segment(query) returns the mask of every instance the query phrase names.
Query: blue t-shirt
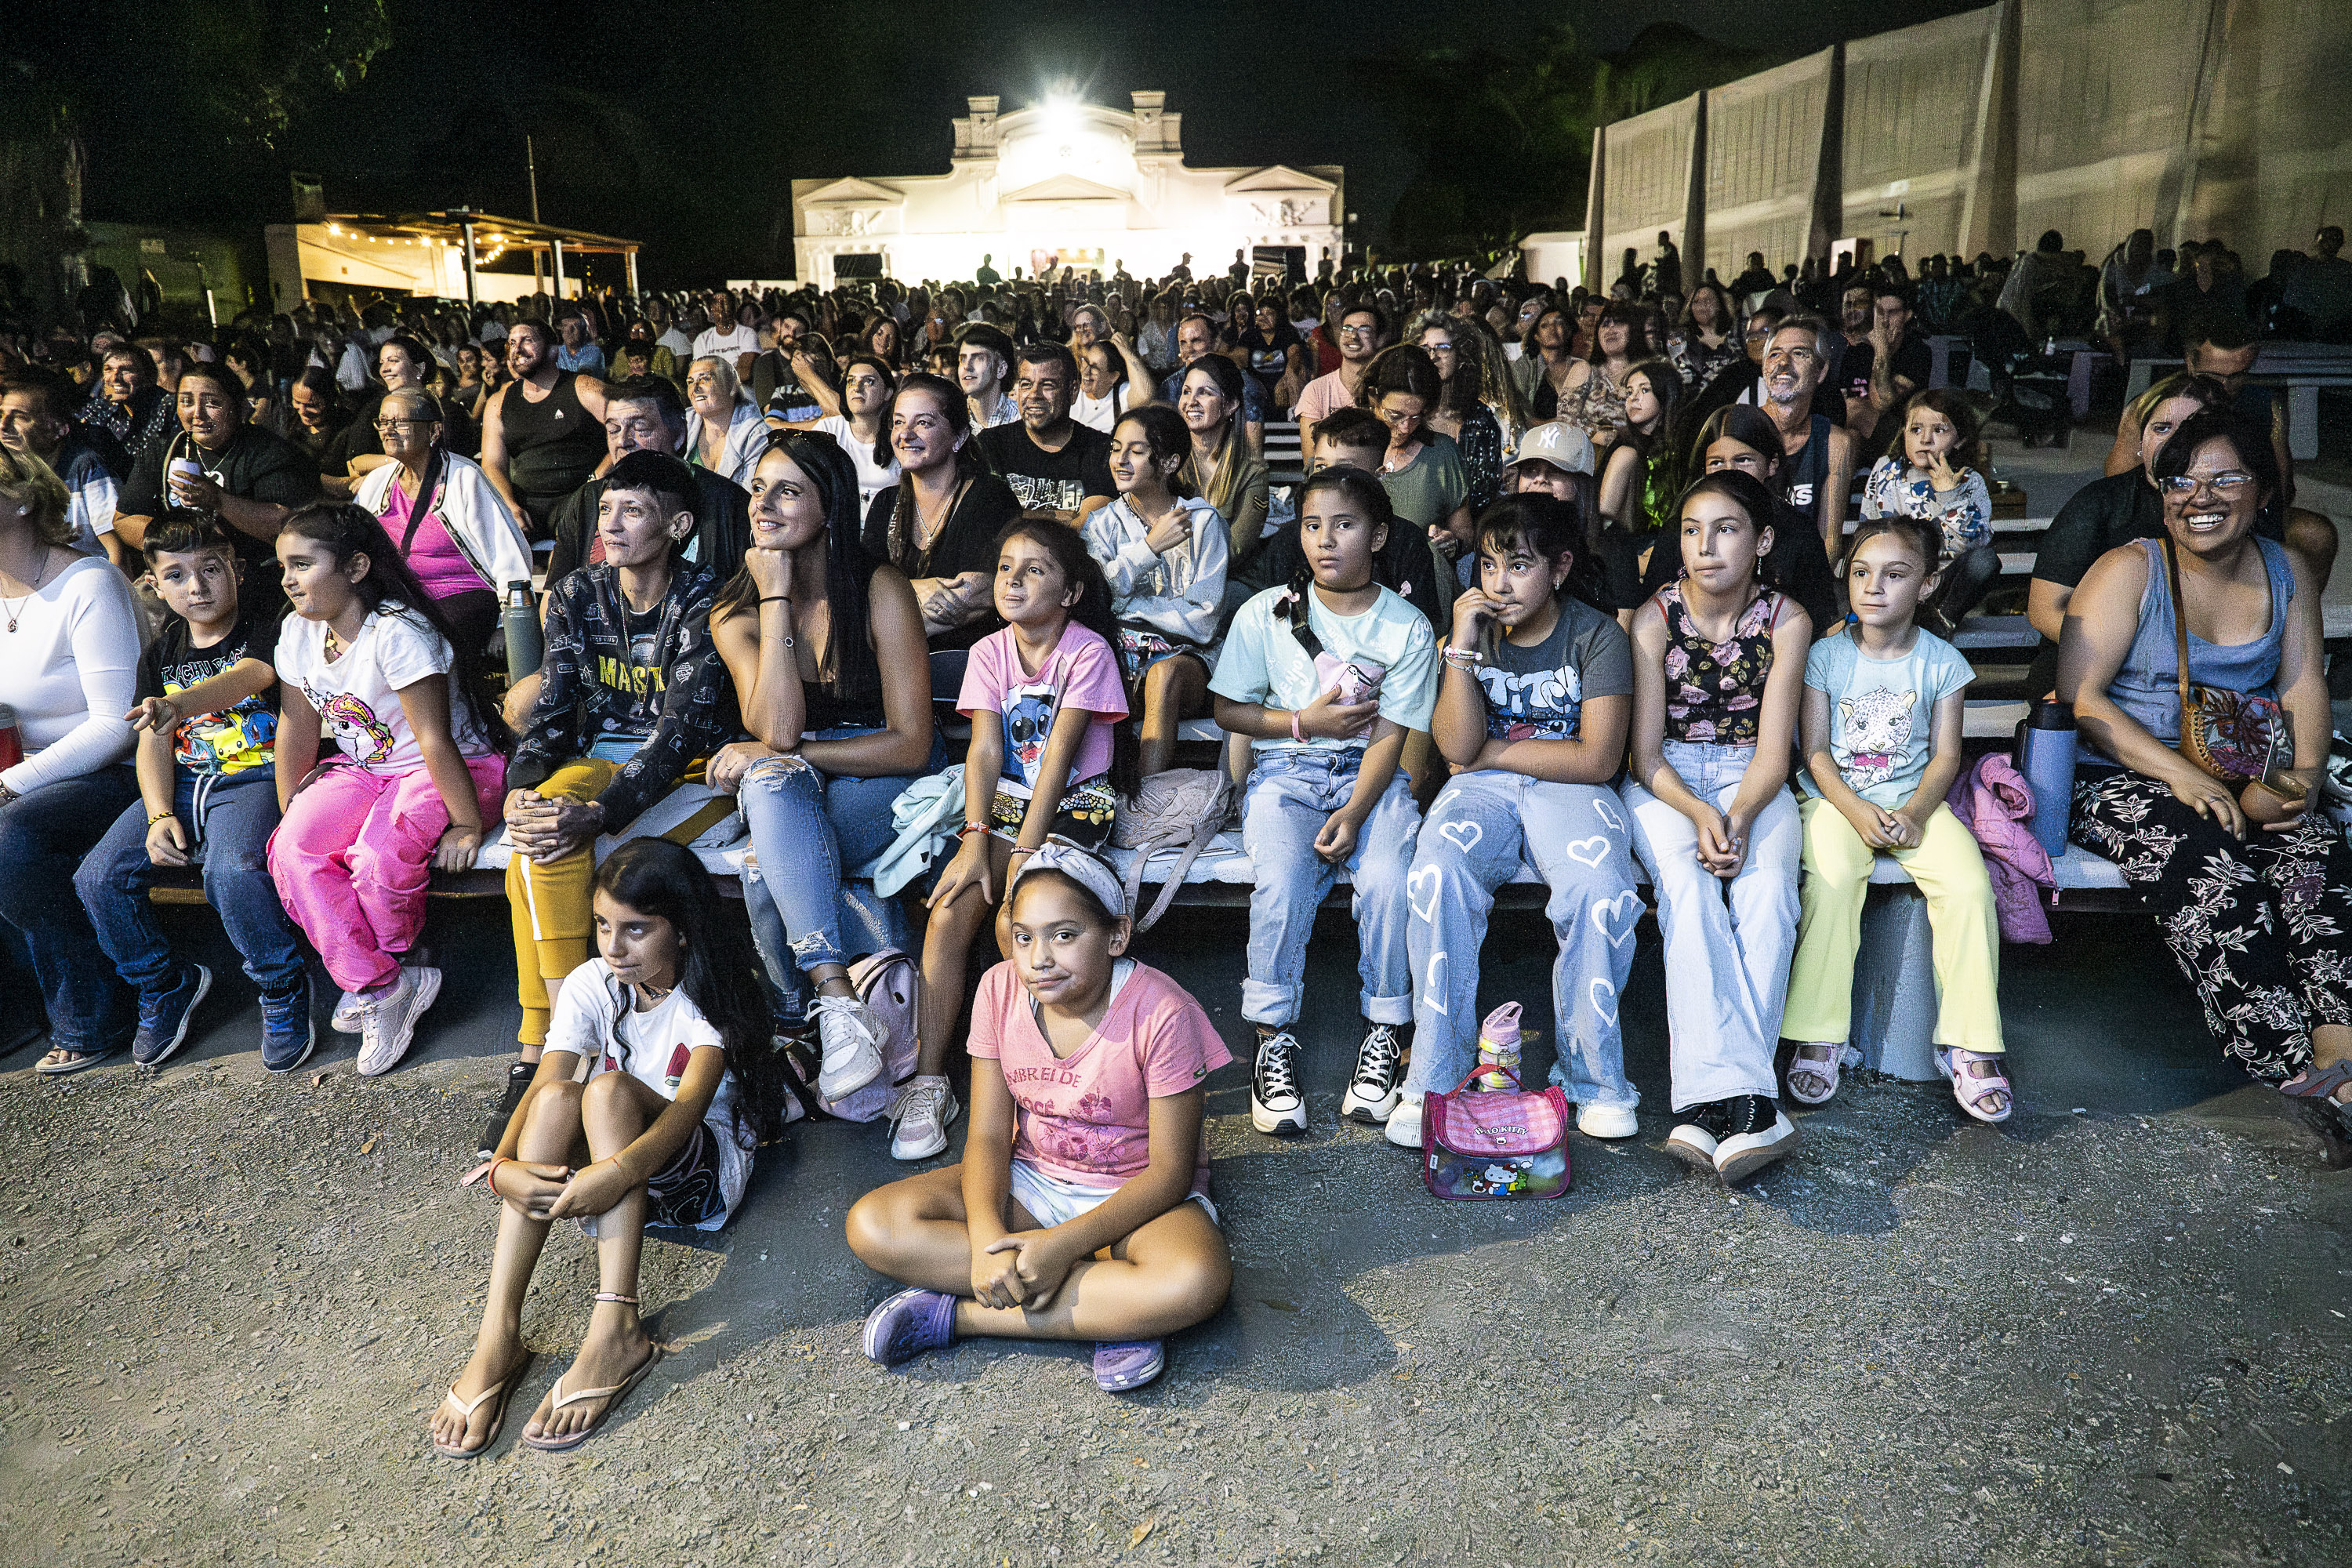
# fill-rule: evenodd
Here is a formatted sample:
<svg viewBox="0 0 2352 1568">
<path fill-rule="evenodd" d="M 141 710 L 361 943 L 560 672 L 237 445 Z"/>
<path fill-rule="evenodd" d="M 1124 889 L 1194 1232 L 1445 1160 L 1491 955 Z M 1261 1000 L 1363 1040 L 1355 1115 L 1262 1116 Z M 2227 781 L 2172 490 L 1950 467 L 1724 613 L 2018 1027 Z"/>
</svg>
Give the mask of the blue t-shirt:
<svg viewBox="0 0 2352 1568">
<path fill-rule="evenodd" d="M 1824 692 L 1830 700 L 1830 752 L 1848 786 L 1864 799 L 1890 811 L 1904 806 L 1916 791 L 1933 752 L 1933 710 L 1943 698 L 1965 689 L 1973 673 L 1966 659 L 1948 643 L 1922 627 L 1911 649 L 1900 658 L 1883 660 L 1864 656 L 1849 630 L 1813 643 L 1806 660 L 1805 685 Z M 1801 775 L 1809 794 L 1820 794 L 1808 776 Z"/>
</svg>

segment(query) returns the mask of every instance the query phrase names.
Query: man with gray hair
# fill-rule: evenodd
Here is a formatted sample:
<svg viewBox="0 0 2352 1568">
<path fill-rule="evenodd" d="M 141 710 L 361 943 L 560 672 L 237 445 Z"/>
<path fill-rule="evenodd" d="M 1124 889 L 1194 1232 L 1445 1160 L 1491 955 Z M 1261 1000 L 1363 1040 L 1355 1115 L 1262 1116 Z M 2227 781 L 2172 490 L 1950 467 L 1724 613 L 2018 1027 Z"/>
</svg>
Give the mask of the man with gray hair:
<svg viewBox="0 0 2352 1568">
<path fill-rule="evenodd" d="M 1844 344 L 1838 331 L 1820 317 L 1796 315 L 1782 321 L 1767 343 L 1762 363 L 1761 405 L 1780 434 L 1786 456 L 1775 479 L 1788 505 L 1817 521 L 1826 552 L 1834 560 L 1842 548 L 1843 522 L 1854 463 L 1853 437 L 1829 415 L 1815 410 L 1816 397 Z"/>
</svg>

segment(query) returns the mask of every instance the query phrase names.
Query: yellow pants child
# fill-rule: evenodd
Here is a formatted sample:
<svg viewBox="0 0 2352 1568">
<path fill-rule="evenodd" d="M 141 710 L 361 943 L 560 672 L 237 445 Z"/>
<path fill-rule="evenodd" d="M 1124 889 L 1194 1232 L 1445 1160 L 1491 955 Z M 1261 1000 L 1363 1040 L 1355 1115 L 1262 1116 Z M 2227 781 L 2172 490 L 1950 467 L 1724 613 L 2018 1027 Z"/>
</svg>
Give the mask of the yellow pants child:
<svg viewBox="0 0 2352 1568">
<path fill-rule="evenodd" d="M 552 1000 L 570 973 L 593 956 L 592 890 L 597 856 L 593 842 L 560 859 L 541 865 L 517 852 L 509 861 L 505 880 L 513 925 L 519 997 L 523 1016 L 518 1037 L 524 1045 L 543 1045 L 551 1024 Z M 584 802 L 598 797 L 620 772 L 621 763 L 590 757 L 564 764 L 536 788 L 540 795 Z M 737 809 L 733 796 L 713 796 L 655 835 L 683 844 L 690 843 Z M 649 829 L 663 814 L 658 802 L 639 819 Z M 681 783 L 701 784 L 704 765 L 698 761 Z M 623 830 L 615 838 L 647 836 Z"/>
<path fill-rule="evenodd" d="M 1948 806 L 1939 804 L 1924 826 L 1918 847 L 1893 851 L 1927 900 L 1938 999 L 1934 1043 L 1990 1055 L 2005 1051 L 1997 994 L 2000 930 L 1990 884 L 1977 841 Z M 1784 1037 L 1801 1042 L 1847 1043 L 1850 1035 L 1853 984 L 1864 905 L 1875 854 L 1844 816 L 1827 800 L 1807 797 L 1800 805 L 1804 826 L 1802 913 L 1781 1031 Z"/>
</svg>

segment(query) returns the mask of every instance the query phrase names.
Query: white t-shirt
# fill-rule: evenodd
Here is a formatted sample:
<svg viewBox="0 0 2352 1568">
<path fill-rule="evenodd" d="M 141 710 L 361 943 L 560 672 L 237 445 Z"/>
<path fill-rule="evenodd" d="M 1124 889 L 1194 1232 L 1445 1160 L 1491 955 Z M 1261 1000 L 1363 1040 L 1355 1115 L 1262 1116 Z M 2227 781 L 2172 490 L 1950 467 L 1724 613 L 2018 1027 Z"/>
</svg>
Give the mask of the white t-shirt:
<svg viewBox="0 0 2352 1568">
<path fill-rule="evenodd" d="M 722 332 L 715 328 L 706 329 L 693 340 L 692 357 L 697 358 L 712 355 L 723 355 L 731 366 L 740 354 L 758 353 L 760 348 L 756 331 L 738 325 Z"/>
<path fill-rule="evenodd" d="M 377 773 L 399 773 L 422 765 L 423 759 L 399 697 L 399 690 L 430 676 L 448 674 L 455 659 L 448 642 L 393 600 L 368 616 L 354 642 L 331 662 L 325 658 L 326 624 L 289 614 L 278 638 L 276 668 L 280 680 L 298 688 L 320 716 L 322 730 L 352 762 Z M 453 684 L 450 694 L 452 732 L 461 753 L 470 758 L 485 754 L 490 748 L 464 696 Z"/>
<path fill-rule="evenodd" d="M 1408 730 L 1428 730 L 1440 684 L 1437 646 L 1428 618 L 1384 586 L 1371 607 L 1354 616 L 1340 616 L 1325 606 L 1311 586 L 1307 591 L 1308 625 L 1324 652 L 1310 659 L 1290 626 L 1286 585 L 1262 591 L 1243 605 L 1231 624 L 1211 682 L 1211 691 L 1233 700 L 1297 711 L 1339 684 L 1350 665 L 1358 677 L 1378 679 L 1378 713 Z M 1353 740 L 1261 738 L 1252 741 L 1254 750 L 1365 748 L 1370 742 L 1370 731 Z"/>
<path fill-rule="evenodd" d="M 694 352 L 694 341 L 674 324 L 660 335 L 656 341 L 657 346 L 669 348 L 673 354 L 682 360 L 691 357 Z"/>
<path fill-rule="evenodd" d="M 869 507 L 876 494 L 898 483 L 901 469 L 894 456 L 886 465 L 877 466 L 873 460 L 873 447 L 855 437 L 848 416 L 834 414 L 816 420 L 812 428 L 831 435 L 851 458 L 857 473 L 861 514 Z"/>
<path fill-rule="evenodd" d="M 1081 395 L 1074 400 L 1071 416 L 1076 422 L 1108 434 L 1114 430 L 1118 418 L 1130 407 L 1132 383 L 1123 381 L 1115 388 L 1111 396 L 1098 399 Z"/>
</svg>

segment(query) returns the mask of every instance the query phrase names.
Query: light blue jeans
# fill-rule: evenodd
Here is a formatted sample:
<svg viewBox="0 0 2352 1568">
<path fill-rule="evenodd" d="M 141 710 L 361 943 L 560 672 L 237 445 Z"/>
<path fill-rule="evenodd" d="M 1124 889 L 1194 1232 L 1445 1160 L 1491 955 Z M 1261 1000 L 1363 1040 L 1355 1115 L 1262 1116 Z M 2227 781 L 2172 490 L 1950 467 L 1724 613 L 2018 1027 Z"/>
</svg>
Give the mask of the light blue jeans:
<svg viewBox="0 0 2352 1568">
<path fill-rule="evenodd" d="M 1407 884 L 1415 1034 L 1405 1093 L 1449 1092 L 1475 1066 L 1479 959 L 1496 889 L 1527 866 L 1542 878 L 1551 891 L 1545 909 L 1559 944 L 1551 974 L 1557 1053 L 1551 1077 L 1579 1106 L 1635 1107 L 1640 1098 L 1624 1075 L 1619 1013 L 1641 914 L 1623 805 L 1605 785 L 1546 782 L 1507 771 L 1490 770 L 1455 775 L 1437 796 L 1424 823 Z"/>
<path fill-rule="evenodd" d="M 1653 879 L 1664 942 L 1674 1110 L 1679 1110 L 1741 1095 L 1778 1097 L 1774 1062 L 1801 913 L 1801 818 L 1790 790 L 1781 787 L 1752 823 L 1745 862 L 1727 885 L 1696 858 L 1696 827 L 1690 818 L 1629 778 L 1622 787 L 1636 850 Z M 1691 792 L 1727 811 L 1756 748 L 1666 742 L 1663 756 Z"/>
<path fill-rule="evenodd" d="M 1334 884 L 1337 868 L 1316 854 L 1314 843 L 1328 817 L 1347 804 L 1355 788 L 1363 749 L 1260 751 L 1245 789 L 1243 841 L 1255 868 L 1243 1008 L 1245 1020 L 1276 1027 L 1287 1026 L 1298 1017 L 1307 943 L 1319 906 Z M 1352 911 L 1359 926 L 1361 1015 L 1375 1023 L 1403 1025 L 1412 1018 L 1405 882 L 1420 818 L 1402 769 L 1398 770 L 1362 825 L 1346 867 L 1352 878 Z"/>
</svg>

